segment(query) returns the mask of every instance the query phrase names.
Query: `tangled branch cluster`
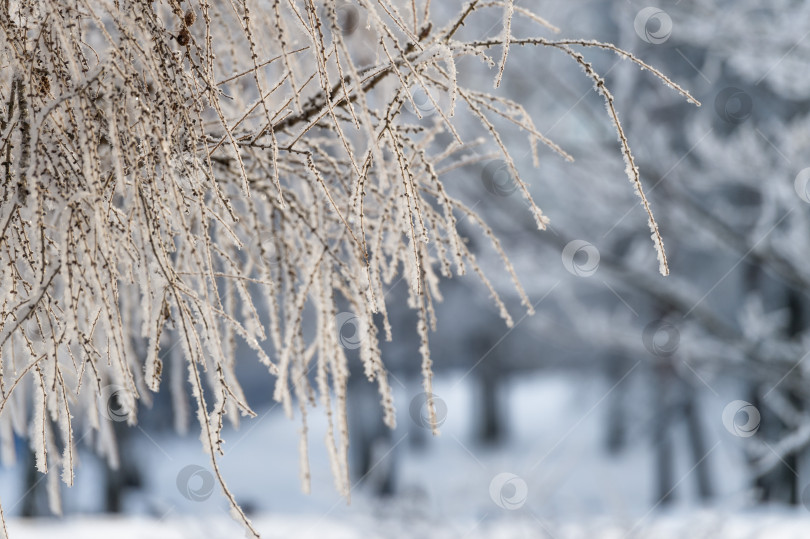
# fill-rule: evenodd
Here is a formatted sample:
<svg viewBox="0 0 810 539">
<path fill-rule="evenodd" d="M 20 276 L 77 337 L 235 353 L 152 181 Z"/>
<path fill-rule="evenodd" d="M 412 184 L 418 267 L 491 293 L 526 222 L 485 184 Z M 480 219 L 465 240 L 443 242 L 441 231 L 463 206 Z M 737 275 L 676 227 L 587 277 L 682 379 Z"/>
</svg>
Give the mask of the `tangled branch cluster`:
<svg viewBox="0 0 810 539">
<path fill-rule="evenodd" d="M 318 399 L 329 416 L 328 446 L 337 488 L 348 496 L 346 401 L 347 359 L 334 322 L 341 301 L 368 324 L 359 349 L 367 377 L 378 384 L 386 423 L 393 428 L 395 415 L 373 317 L 382 320 L 384 338 L 391 339 L 384 298 L 386 286 L 400 271 L 409 284 L 409 306 L 417 311 L 425 391 L 432 392 L 428 331 L 436 326 L 432 303 L 440 299 L 438 277 L 472 270 L 484 281 L 507 323 L 511 317 L 456 229 L 457 215 L 478 223 L 503 259 L 528 310 L 532 308 L 495 236 L 474 211 L 446 193 L 441 174 L 473 160 L 469 143 L 454 125 L 454 112 L 462 107 L 478 121 L 509 167 L 540 228 L 548 221 L 533 201 L 494 123 L 506 119 L 527 132 L 536 160 L 539 142 L 570 160 L 569 155 L 538 131 L 519 103 L 457 84 L 458 58 L 470 56 L 496 68 L 495 87 L 501 83 L 510 45 L 556 47 L 582 66 L 605 101 L 620 138 L 630 177 L 647 210 L 663 273 L 667 272 L 662 243 L 606 85 L 574 46 L 607 48 L 670 80 L 624 51 L 599 42 L 512 38 L 512 19 L 518 17 L 547 31 L 557 29 L 511 1 L 470 1 L 445 28 L 432 26 L 430 1 L 340 0 L 6 0 L 0 3 L 0 148 L 3 180 L 0 194 L 0 432 L 5 458 L 13 457 L 12 432 L 29 437 L 40 472 L 58 468 L 65 483 L 73 483 L 74 419 L 87 422 L 97 436 L 99 450 L 115 463 L 115 446 L 109 423 L 99 419 L 112 388 L 131 425 L 136 421 L 136 404 L 160 389 L 165 360 L 177 372 L 186 369 L 204 445 L 235 517 L 257 536 L 218 471 L 223 421 L 253 414 L 235 376 L 236 345 L 248 345 L 276 379 L 274 396 L 291 416 L 297 406 L 303 422 L 302 476 L 306 486 L 306 411 Z M 493 39 L 463 42 L 457 38 L 468 19 L 495 10 L 503 13 L 502 32 Z M 422 92 L 437 114 L 421 119 L 414 93 Z M 59 511 L 56 479 L 52 480 L 52 509 Z M 305 320 L 316 328 L 305 336 Z M 166 352 L 176 343 L 181 354 Z M 173 391 L 186 392 L 181 380 Z M 409 106 L 417 118 L 402 113 Z"/>
</svg>

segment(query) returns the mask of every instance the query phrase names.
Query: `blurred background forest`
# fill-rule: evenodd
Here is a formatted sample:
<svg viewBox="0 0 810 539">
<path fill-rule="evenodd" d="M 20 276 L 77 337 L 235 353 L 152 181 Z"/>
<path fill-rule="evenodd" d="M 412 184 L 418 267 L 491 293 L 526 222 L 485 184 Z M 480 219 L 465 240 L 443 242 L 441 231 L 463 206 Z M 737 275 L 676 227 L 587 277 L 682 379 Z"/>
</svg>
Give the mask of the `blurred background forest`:
<svg viewBox="0 0 810 539">
<path fill-rule="evenodd" d="M 356 371 L 350 385 L 351 464 L 355 482 L 349 507 L 335 490 L 322 440 L 327 420 L 316 409 L 310 421 L 312 493 L 301 493 L 298 471 L 298 423 L 287 420 L 272 400 L 270 374 L 254 361 L 243 361 L 240 374 L 248 401 L 259 414 L 236 430 L 227 429 L 222 468 L 237 499 L 270 537 L 465 537 L 810 537 L 810 409 L 808 405 L 810 253 L 810 3 L 793 1 L 664 1 L 653 6 L 622 0 L 584 0 L 576 2 L 533 1 L 529 7 L 562 29 L 561 35 L 614 43 L 664 72 L 704 104 L 698 109 L 637 67 L 605 51 L 585 51 L 612 92 L 668 250 L 671 276 L 660 277 L 644 214 L 627 182 L 615 132 L 590 81 L 572 61 L 555 50 L 513 47 L 500 93 L 525 105 L 539 129 L 576 158 L 572 164 L 546 151 L 535 169 L 524 136 L 503 122 L 506 141 L 535 199 L 551 219 L 550 231 L 538 232 L 504 162 L 482 158 L 493 149 L 470 146 L 471 164 L 446 171 L 446 189 L 479 212 L 499 237 L 538 313 L 526 317 L 498 259 L 473 222 L 459 218 L 460 229 L 507 303 L 516 324 L 506 328 L 484 287 L 473 276 L 441 282 L 445 300 L 437 305 L 438 331 L 431 335 L 436 379 L 434 396 L 422 394 L 415 314 L 405 306 L 405 282 L 391 286 L 387 296 L 395 340 L 381 344 L 396 399 L 399 426 L 392 431 L 383 426 L 377 389 Z M 194 407 L 163 392 L 132 429 L 116 422 L 122 464 L 115 472 L 83 448 L 76 487 L 63 491 L 67 524 L 50 521 L 41 475 L 24 459 L 0 469 L 0 499 L 20 538 L 44 531 L 67 537 L 87 519 L 110 513 L 126 514 L 156 537 L 226 537 L 242 535 L 218 493 L 188 415 Z M 350 350 L 362 334 L 350 312 L 338 318 L 342 342 Z M 458 69 L 464 79 L 491 82 L 492 72 L 472 62 Z M 434 400 L 442 434 L 433 438 L 425 418 L 427 398 Z M 481 124 L 459 112 L 459 131 L 472 140 Z M 106 528 L 102 518 L 93 533 L 126 537 L 136 529 Z M 455 14 L 458 2 L 434 2 L 433 10 Z M 491 35 L 491 28 L 463 27 L 465 37 Z M 361 21 L 349 25 L 352 39 L 364 39 Z M 424 98 L 423 121 L 431 121 L 431 101 Z M 19 454 L 26 454 L 26 440 L 18 439 Z"/>
</svg>

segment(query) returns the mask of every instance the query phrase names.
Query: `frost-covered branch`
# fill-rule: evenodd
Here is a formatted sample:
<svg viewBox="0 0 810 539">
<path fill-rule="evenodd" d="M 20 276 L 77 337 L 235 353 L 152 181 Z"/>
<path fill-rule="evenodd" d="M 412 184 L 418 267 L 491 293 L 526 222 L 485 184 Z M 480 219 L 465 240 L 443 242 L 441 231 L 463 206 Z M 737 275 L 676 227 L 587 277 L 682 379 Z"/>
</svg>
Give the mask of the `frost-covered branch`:
<svg viewBox="0 0 810 539">
<path fill-rule="evenodd" d="M 583 68 L 607 101 L 609 117 L 617 127 L 630 175 L 647 211 L 664 273 L 667 267 L 661 239 L 610 95 L 600 75 L 570 45 L 605 48 L 632 60 L 674 86 L 663 74 L 612 45 L 583 41 L 516 40 L 510 27 L 520 20 L 542 30 L 557 30 L 541 17 L 511 2 L 469 2 L 443 29 L 432 26 L 430 2 L 361 0 L 347 4 L 362 24 L 352 26 L 339 18 L 336 0 L 252 1 L 105 0 L 0 2 L 0 97 L 0 153 L 4 156 L 0 194 L 0 427 L 30 438 L 40 471 L 62 466 L 64 482 L 73 481 L 75 423 L 81 422 L 100 432 L 101 452 L 116 461 L 114 442 L 102 417 L 113 393 L 130 425 L 136 423 L 138 402 L 161 390 L 164 371 L 188 372 L 188 389 L 175 380 L 171 391 L 192 390 L 204 447 L 234 516 L 257 535 L 218 471 L 222 425 L 253 414 L 237 380 L 234 353 L 240 339 L 276 379 L 274 397 L 291 417 L 297 408 L 302 417 L 302 476 L 307 487 L 306 413 L 319 400 L 329 418 L 329 452 L 338 489 L 348 496 L 346 407 L 347 351 L 341 346 L 335 319 L 347 304 L 366 329 L 356 344 L 367 377 L 378 384 L 383 416 L 393 428 L 395 413 L 373 316 L 380 314 L 386 339 L 392 338 L 384 297 L 395 276 L 401 273 L 409 285 L 408 305 L 416 311 L 425 390 L 431 392 L 432 363 L 427 334 L 436 326 L 433 303 L 440 300 L 438 279 L 473 268 L 508 323 L 513 319 L 456 227 L 459 214 L 479 224 L 505 265 L 527 310 L 533 310 L 500 243 L 481 217 L 448 194 L 442 175 L 470 159 L 468 150 L 485 145 L 500 152 L 517 181 L 539 229 L 547 223 L 521 176 L 496 123 L 505 119 L 526 133 L 536 165 L 541 143 L 568 160 L 571 155 L 538 130 L 522 105 L 458 81 L 459 59 L 470 56 L 496 68 L 495 87 L 509 76 L 508 52 L 514 44 L 561 49 Z M 486 41 L 464 41 L 462 29 L 467 21 L 498 12 L 505 22 L 499 36 Z M 485 141 L 468 139 L 455 120 L 459 114 L 470 114 L 483 128 Z M 497 64 L 485 49 L 502 46 Z M 33 406 L 33 421 L 12 421 L 12 415 L 23 418 Z M 314 336 L 303 333 L 307 321 L 315 321 Z M 34 392 L 20 392 L 22 383 L 32 383 Z M 430 104 L 416 103 L 420 91 Z M 314 388 L 307 373 L 316 371 Z"/>
</svg>

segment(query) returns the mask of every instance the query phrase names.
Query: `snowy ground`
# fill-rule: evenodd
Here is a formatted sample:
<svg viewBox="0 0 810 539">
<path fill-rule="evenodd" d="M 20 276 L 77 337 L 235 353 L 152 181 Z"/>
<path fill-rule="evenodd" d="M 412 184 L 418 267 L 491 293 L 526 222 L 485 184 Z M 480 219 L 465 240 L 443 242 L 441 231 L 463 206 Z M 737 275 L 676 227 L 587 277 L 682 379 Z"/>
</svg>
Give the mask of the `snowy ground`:
<svg viewBox="0 0 810 539">
<path fill-rule="evenodd" d="M 237 431 L 228 431 L 222 468 L 237 499 L 250 511 L 257 527 L 266 537 L 338 538 L 421 537 L 679 538 L 683 537 L 776 538 L 810 537 L 810 510 L 782 508 L 750 509 L 740 439 L 727 434 L 719 418 L 726 400 L 708 401 L 703 408 L 718 412 L 704 419 L 713 484 L 718 488 L 717 502 L 709 509 L 694 502 L 695 488 L 685 448 L 675 447 L 679 457 L 674 506 L 663 509 L 654 502 L 652 478 L 653 457 L 643 408 L 632 412 L 639 429 L 632 431 L 629 449 L 615 458 L 605 455 L 603 445 L 605 402 L 613 390 L 629 391 L 644 382 L 643 377 L 629 378 L 623 387 L 612 389 L 605 381 L 546 374 L 514 383 L 509 391 L 511 419 L 508 442 L 499 448 L 484 448 L 472 442 L 471 389 L 465 384 L 439 378 L 435 393 L 447 403 L 448 414 L 440 436 L 422 449 L 412 447 L 413 427 L 407 411 L 407 390 L 399 388 L 400 427 L 393 435 L 399 462 L 398 495 L 386 503 L 372 498 L 362 484 L 355 489 L 350 507 L 336 492 L 321 442 L 326 424 L 321 416 L 313 416 L 311 426 L 312 495 L 301 494 L 298 476 L 297 423 L 288 421 L 278 410 L 267 411 Z M 64 490 L 66 514 L 75 516 L 60 520 L 45 519 L 29 522 L 17 518 L 21 477 L 18 470 L 0 470 L 0 492 L 13 539 L 62 537 L 171 538 L 242 537 L 241 529 L 230 520 L 223 500 L 217 493 L 199 502 L 185 498 L 176 485 L 179 471 L 190 464 L 207 465 L 196 438 L 182 439 L 170 434 L 140 432 L 134 442 L 145 473 L 145 489 L 131 494 L 125 503 L 131 514 L 121 519 L 97 517 L 100 497 L 98 462 L 85 454 L 75 488 Z"/>
<path fill-rule="evenodd" d="M 588 538 L 609 539 L 640 538 L 681 539 L 685 538 L 772 539 L 804 539 L 810 535 L 810 520 L 807 516 L 768 511 L 746 514 L 725 514 L 713 512 L 681 513 L 656 517 L 651 522 L 636 527 L 632 524 L 596 518 L 585 522 L 554 522 L 522 518 L 480 522 L 415 522 L 411 520 L 376 518 L 369 516 L 346 519 L 328 518 L 320 520 L 305 516 L 273 516 L 257 518 L 254 523 L 264 538 L 330 539 L 415 538 L 419 537 L 452 538 L 460 537 L 502 539 L 523 538 L 582 539 Z M 160 521 L 137 518 L 95 518 L 69 519 L 63 522 L 12 522 L 11 536 L 16 539 L 34 539 L 60 537 L 80 537 L 84 539 L 176 539 L 242 537 L 242 531 L 226 518 L 208 517 L 184 517 Z"/>
</svg>

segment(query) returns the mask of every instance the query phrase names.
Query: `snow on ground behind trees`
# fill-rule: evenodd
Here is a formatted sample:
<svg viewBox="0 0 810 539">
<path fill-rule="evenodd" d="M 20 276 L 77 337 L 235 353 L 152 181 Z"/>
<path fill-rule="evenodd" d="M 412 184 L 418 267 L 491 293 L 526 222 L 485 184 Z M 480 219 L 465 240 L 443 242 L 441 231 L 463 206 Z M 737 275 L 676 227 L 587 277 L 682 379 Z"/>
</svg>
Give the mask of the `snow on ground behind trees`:
<svg viewBox="0 0 810 539">
<path fill-rule="evenodd" d="M 642 410 L 630 411 L 632 448 L 614 458 L 606 454 L 603 444 L 606 395 L 612 394 L 610 384 L 598 378 L 573 377 L 566 374 L 532 376 L 508 383 L 510 419 L 506 445 L 489 448 L 471 441 L 475 418 L 470 407 L 474 392 L 468 383 L 457 384 L 458 374 L 437 378 L 436 393 L 448 406 L 442 434 L 421 449 L 410 446 L 416 432 L 407 410 L 408 391 L 398 387 L 399 426 L 393 437 L 400 460 L 397 475 L 398 493 L 388 502 L 374 498 L 362 484 L 356 487 L 349 507 L 335 490 L 325 451 L 312 450 L 312 495 L 302 495 L 298 481 L 297 426 L 276 410 L 264 410 L 258 418 L 245 422 L 240 430 L 226 432 L 226 454 L 221 465 L 231 479 L 236 498 L 249 509 L 259 531 L 266 537 L 605 537 L 806 537 L 810 530 L 810 512 L 804 509 L 749 508 L 739 440 L 728 434 L 722 424 L 723 399 L 704 402 L 707 443 L 717 446 L 710 456 L 710 473 L 719 492 L 716 501 L 708 507 L 698 505 L 685 447 L 676 446 L 677 484 L 673 508 L 654 507 L 653 454 L 645 423 L 653 417 Z M 66 513 L 85 513 L 63 521 L 18 519 L 14 496 L 19 496 L 21 480 L 11 469 L 0 472 L 0 493 L 11 516 L 10 530 L 17 538 L 64 537 L 240 537 L 243 531 L 229 518 L 224 501 L 215 493 L 201 502 L 185 499 L 175 480 L 184 466 L 207 463 L 193 437 L 179 438 L 172 434 L 139 432 L 132 440 L 145 475 L 145 491 L 131 493 L 126 500 L 129 513 L 122 517 L 92 517 L 103 497 L 95 461 L 87 454 L 82 454 L 82 471 L 75 487 L 64 494 Z M 525 499 L 513 499 L 515 491 L 505 487 L 501 507 L 490 492 L 493 479 L 502 473 L 512 473 L 527 484 Z M 622 392 L 644 391 L 644 375 L 626 378 Z M 313 440 L 325 435 L 325 417 L 313 416 L 310 435 Z"/>
</svg>

